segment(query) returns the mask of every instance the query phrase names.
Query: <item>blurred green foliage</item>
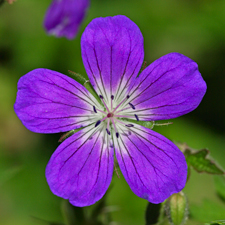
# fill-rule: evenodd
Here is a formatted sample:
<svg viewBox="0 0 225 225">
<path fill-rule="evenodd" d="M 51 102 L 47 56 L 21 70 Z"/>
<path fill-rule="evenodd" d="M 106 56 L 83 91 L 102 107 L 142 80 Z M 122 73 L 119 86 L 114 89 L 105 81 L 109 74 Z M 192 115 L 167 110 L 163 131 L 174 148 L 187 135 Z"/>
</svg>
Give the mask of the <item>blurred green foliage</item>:
<svg viewBox="0 0 225 225">
<path fill-rule="evenodd" d="M 172 125 L 167 126 L 153 127 L 156 131 L 177 142 L 186 142 L 189 146 L 197 149 L 208 148 L 211 155 L 221 166 L 225 167 L 224 153 L 225 145 L 224 133 L 225 121 L 225 106 L 224 102 L 225 96 L 225 0 L 219 0 L 116 0 L 112 1 L 106 0 L 93 0 L 90 7 L 86 18 L 75 40 L 57 39 L 46 35 L 42 25 L 45 12 L 51 1 L 40 1 L 18 0 L 11 5 L 5 3 L 0 6 L 0 157 L 0 224 L 7 225 L 21 225 L 44 224 L 39 218 L 48 221 L 63 222 L 63 216 L 60 209 L 61 199 L 53 195 L 49 189 L 45 179 L 45 167 L 51 155 L 58 145 L 58 140 L 62 134 L 49 135 L 35 134 L 27 130 L 21 123 L 15 114 L 13 108 L 16 95 L 16 87 L 18 79 L 31 70 L 42 67 L 58 71 L 69 75 L 68 70 L 74 71 L 87 77 L 82 63 L 80 45 L 80 37 L 86 25 L 95 17 L 124 14 L 134 21 L 140 28 L 143 34 L 145 42 L 145 58 L 147 65 L 161 56 L 171 52 L 179 52 L 191 58 L 198 63 L 201 72 L 208 85 L 208 91 L 199 107 L 190 114 L 174 120 Z M 224 204 L 217 198 L 212 176 L 204 174 L 200 175 L 193 171 L 190 180 L 184 190 L 189 200 L 191 212 L 190 219 L 187 224 L 197 224 L 194 220 L 201 222 L 209 222 L 215 220 L 221 220 L 225 218 Z M 113 186 L 108 194 L 107 203 L 111 207 L 115 206 L 120 209 L 112 213 L 113 220 L 123 225 L 144 224 L 144 215 L 148 202 L 134 195 L 119 171 L 120 179 L 115 174 L 112 181 Z M 205 210 L 211 210 L 211 214 L 204 214 Z"/>
</svg>

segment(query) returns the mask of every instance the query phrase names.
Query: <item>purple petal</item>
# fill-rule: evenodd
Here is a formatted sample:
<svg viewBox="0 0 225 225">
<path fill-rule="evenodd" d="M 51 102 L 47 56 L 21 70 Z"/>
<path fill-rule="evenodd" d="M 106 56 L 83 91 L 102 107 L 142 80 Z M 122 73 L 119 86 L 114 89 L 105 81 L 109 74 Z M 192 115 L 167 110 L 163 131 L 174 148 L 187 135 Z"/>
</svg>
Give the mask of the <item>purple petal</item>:
<svg viewBox="0 0 225 225">
<path fill-rule="evenodd" d="M 160 58 L 148 66 L 140 75 L 137 79 L 130 87 L 129 93 L 130 97 L 129 101 L 135 106 L 135 110 L 130 113 L 137 114 L 140 120 L 158 120 L 169 119 L 177 117 L 190 112 L 196 108 L 200 103 L 206 91 L 206 84 L 198 70 L 197 64 L 189 58 L 179 53 L 170 53 Z"/>
<path fill-rule="evenodd" d="M 55 35 L 56 37 L 60 37 L 64 36 L 68 38 L 69 39 L 73 39 L 76 35 L 80 26 L 81 23 L 85 15 L 87 9 L 89 5 L 89 0 L 53 0 L 51 4 L 46 13 L 46 14 L 44 22 L 44 26 L 48 34 Z"/>
<path fill-rule="evenodd" d="M 118 138 L 114 137 L 115 142 L 116 156 L 121 170 L 125 178 L 133 192 L 140 197 L 145 199 L 155 204 L 163 202 L 166 199 L 171 195 L 180 191 L 184 188 L 186 182 L 187 172 L 187 165 L 183 153 L 170 141 L 163 136 L 151 130 L 135 124 L 135 126 L 124 130 L 125 127 L 119 128 L 120 137 Z"/>
<path fill-rule="evenodd" d="M 96 120 L 96 115 L 93 110 L 93 105 L 101 107 L 95 99 L 83 86 L 74 80 L 60 73 L 46 69 L 36 69 L 21 77 L 18 83 L 18 91 L 16 101 L 14 107 L 16 113 L 26 128 L 34 132 L 43 133 L 52 133 L 63 132 L 89 125 Z"/>
<path fill-rule="evenodd" d="M 113 170 L 113 148 L 109 147 L 109 136 L 101 129 L 97 129 L 92 126 L 83 129 L 67 139 L 59 146 L 53 154 L 46 168 L 46 178 L 52 192 L 56 195 L 69 200 L 71 204 L 81 207 L 93 204 L 101 198 L 103 197 L 111 181 Z"/>
<path fill-rule="evenodd" d="M 137 76 L 142 64 L 144 55 L 142 34 L 136 24 L 126 17 L 121 15 L 113 17 L 99 18 L 94 19 L 86 28 L 81 39 L 81 45 L 83 62 L 90 80 L 97 93 L 105 98 L 106 102 L 109 102 L 111 95 L 115 95 L 113 99 L 117 100 L 123 91 L 124 93 L 133 79 Z"/>
</svg>

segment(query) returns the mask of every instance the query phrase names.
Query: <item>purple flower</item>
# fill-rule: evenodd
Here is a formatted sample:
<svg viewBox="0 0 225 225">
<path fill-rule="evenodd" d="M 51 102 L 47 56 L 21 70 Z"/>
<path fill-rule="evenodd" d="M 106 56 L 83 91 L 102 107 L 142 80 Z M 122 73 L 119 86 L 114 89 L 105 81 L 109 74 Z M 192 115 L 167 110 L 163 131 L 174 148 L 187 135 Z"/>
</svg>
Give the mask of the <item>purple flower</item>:
<svg viewBox="0 0 225 225">
<path fill-rule="evenodd" d="M 74 80 L 60 73 L 46 69 L 37 69 L 30 72 L 21 78 L 18 83 L 18 92 L 15 107 L 15 111 L 22 122 L 29 130 L 40 133 L 49 133 L 64 132 L 79 128 L 84 128 L 65 140 L 54 152 L 46 168 L 46 177 L 51 190 L 54 194 L 69 200 L 74 206 L 85 206 L 93 204 L 104 195 L 112 179 L 114 159 L 114 151 L 121 170 L 132 191 L 137 195 L 153 203 L 161 203 L 172 194 L 181 191 L 185 185 L 187 173 L 187 167 L 184 155 L 170 140 L 152 130 L 133 123 L 137 120 L 149 121 L 171 119 L 187 113 L 195 109 L 201 101 L 206 91 L 206 85 L 198 70 L 197 64 L 186 56 L 178 53 L 170 53 L 158 59 L 141 72 L 137 77 L 143 62 L 144 54 L 142 34 L 136 24 L 124 16 L 96 18 L 89 24 L 82 35 L 81 44 L 83 62 L 91 83 L 99 97 L 99 102 L 84 87 Z"/>
<path fill-rule="evenodd" d="M 80 25 L 85 15 L 87 9 L 89 5 L 89 0 L 53 0 L 52 3 L 48 9 L 45 17 L 44 26 L 48 34 L 53 35 L 57 36 L 55 37 L 60 37 L 64 36 L 68 38 L 69 39 L 73 39 L 76 35 L 78 31 Z"/>
</svg>

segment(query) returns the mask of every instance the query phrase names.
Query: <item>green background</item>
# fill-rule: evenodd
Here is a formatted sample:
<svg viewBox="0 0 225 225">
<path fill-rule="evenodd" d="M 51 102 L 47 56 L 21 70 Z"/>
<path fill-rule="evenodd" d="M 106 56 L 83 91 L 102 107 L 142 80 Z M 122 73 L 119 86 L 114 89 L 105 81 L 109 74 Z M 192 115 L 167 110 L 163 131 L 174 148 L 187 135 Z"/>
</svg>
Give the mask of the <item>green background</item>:
<svg viewBox="0 0 225 225">
<path fill-rule="evenodd" d="M 148 65 L 161 56 L 171 52 L 179 52 L 191 58 L 198 63 L 200 71 L 208 86 L 207 92 L 200 106 L 194 111 L 177 119 L 170 120 L 174 124 L 167 126 L 155 127 L 154 129 L 174 141 L 183 142 L 196 149 L 209 148 L 212 157 L 225 169 L 225 143 L 224 134 L 225 118 L 224 114 L 225 84 L 225 0 L 93 0 L 84 21 L 76 38 L 71 41 L 64 38 L 59 39 L 46 35 L 42 25 L 45 12 L 51 1 L 42 1 L 18 0 L 13 4 L 4 3 L 0 8 L 0 224 L 7 225 L 21 225 L 46 224 L 36 218 L 51 221 L 64 221 L 59 207 L 62 200 L 51 193 L 45 179 L 45 167 L 51 155 L 58 145 L 60 134 L 48 135 L 32 133 L 24 127 L 14 112 L 13 107 L 16 95 L 18 79 L 28 72 L 36 68 L 47 68 L 66 74 L 71 70 L 86 76 L 85 70 L 81 59 L 80 38 L 85 27 L 93 18 L 122 14 L 127 16 L 137 24 L 141 30 L 144 37 L 145 49 L 145 59 Z M 184 190 L 187 195 L 191 212 L 191 220 L 186 224 L 197 224 L 225 218 L 225 206 L 220 202 L 215 193 L 215 188 L 212 175 L 193 173 L 190 180 Z M 115 209 L 112 215 L 113 220 L 124 225 L 145 224 L 144 217 L 147 201 L 139 198 L 133 194 L 120 172 L 120 179 L 114 174 L 107 200 L 108 205 Z"/>
</svg>

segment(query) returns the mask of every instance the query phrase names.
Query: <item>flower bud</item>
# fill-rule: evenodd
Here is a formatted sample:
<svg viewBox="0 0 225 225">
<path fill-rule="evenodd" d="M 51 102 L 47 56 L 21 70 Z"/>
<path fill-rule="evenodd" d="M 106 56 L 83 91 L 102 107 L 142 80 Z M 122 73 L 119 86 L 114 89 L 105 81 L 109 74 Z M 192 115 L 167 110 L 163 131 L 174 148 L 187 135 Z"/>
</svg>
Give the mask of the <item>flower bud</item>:
<svg viewBox="0 0 225 225">
<path fill-rule="evenodd" d="M 173 225 L 183 225 L 187 219 L 188 211 L 188 206 L 187 199 L 184 193 L 183 192 L 179 192 L 174 194 L 167 199 L 165 205 L 166 214 L 170 223 Z"/>
</svg>

